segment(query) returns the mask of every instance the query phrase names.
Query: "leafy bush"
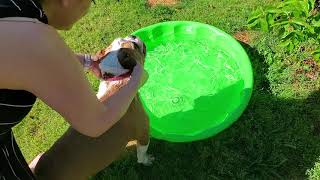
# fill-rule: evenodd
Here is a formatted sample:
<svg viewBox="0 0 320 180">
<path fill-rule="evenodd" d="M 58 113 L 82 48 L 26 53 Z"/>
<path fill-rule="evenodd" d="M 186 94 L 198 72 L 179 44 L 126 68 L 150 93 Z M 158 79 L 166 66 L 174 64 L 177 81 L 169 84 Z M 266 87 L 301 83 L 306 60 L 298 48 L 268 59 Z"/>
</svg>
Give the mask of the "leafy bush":
<svg viewBox="0 0 320 180">
<path fill-rule="evenodd" d="M 275 6 L 265 8 L 267 9 L 260 8 L 255 11 L 251 15 L 248 20 L 248 27 L 254 29 L 260 29 L 263 31 L 270 31 L 275 33 L 279 36 L 281 41 L 280 46 L 285 48 L 290 53 L 302 43 L 310 39 L 314 39 L 318 44 L 316 49 L 312 53 L 315 59 L 320 59 L 320 49 L 319 45 L 320 37 L 320 13 L 316 9 L 314 0 L 286 0 L 279 3 Z"/>
</svg>

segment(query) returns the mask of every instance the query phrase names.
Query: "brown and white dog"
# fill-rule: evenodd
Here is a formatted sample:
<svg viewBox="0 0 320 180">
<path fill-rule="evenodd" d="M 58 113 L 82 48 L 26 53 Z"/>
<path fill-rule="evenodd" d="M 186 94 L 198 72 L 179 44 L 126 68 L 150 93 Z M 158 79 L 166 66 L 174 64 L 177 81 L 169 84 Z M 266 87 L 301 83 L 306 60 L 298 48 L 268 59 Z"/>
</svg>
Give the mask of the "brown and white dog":
<svg viewBox="0 0 320 180">
<path fill-rule="evenodd" d="M 127 112 L 113 127 L 97 138 L 92 138 L 81 134 L 71 127 L 66 132 L 63 136 L 58 139 L 50 149 L 43 154 L 39 155 L 30 165 L 37 179 L 42 180 L 85 180 L 110 164 L 118 158 L 129 143 L 136 139 L 138 164 L 151 165 L 154 159 L 152 156 L 147 154 L 149 142 L 149 120 L 147 114 L 144 109 L 138 95 L 134 99 L 129 107 Z M 104 101 L 127 83 L 130 79 L 130 73 L 134 66 L 138 62 L 143 64 L 146 56 L 146 47 L 140 39 L 134 36 L 115 40 L 108 48 L 97 53 L 100 63 L 103 77 L 97 95 L 100 101 Z"/>
<path fill-rule="evenodd" d="M 116 92 L 122 87 L 127 84 L 130 79 L 130 75 L 136 63 L 144 64 L 146 55 L 146 47 L 140 38 L 131 35 L 127 37 L 115 39 L 111 45 L 108 48 L 97 53 L 97 57 L 101 60 L 99 67 L 100 67 L 102 76 L 103 78 L 100 83 L 98 92 L 97 96 L 100 101 L 104 101 L 111 96 Z M 154 158 L 146 153 L 149 145 L 149 121 L 148 117 L 145 117 L 140 120 L 142 121 L 146 121 L 141 123 L 141 127 L 138 127 L 135 137 L 130 137 L 134 140 L 136 140 L 137 148 L 137 157 L 138 163 L 141 163 L 145 165 L 151 165 Z M 143 111 L 142 103 L 140 102 L 139 95 L 137 95 L 131 104 L 132 108 L 138 108 Z M 128 143 L 132 145 L 132 142 Z"/>
</svg>

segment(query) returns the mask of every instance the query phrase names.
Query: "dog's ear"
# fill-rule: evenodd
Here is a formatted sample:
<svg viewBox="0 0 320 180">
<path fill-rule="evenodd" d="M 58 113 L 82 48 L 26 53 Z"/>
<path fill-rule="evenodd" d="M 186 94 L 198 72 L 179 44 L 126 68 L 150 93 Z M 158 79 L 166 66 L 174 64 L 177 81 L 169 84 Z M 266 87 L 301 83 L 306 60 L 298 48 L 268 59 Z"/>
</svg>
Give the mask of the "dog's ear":
<svg viewBox="0 0 320 180">
<path fill-rule="evenodd" d="M 119 50 L 118 57 L 119 63 L 121 64 L 124 69 L 126 69 L 133 70 L 133 69 L 135 66 L 137 62 L 136 63 L 136 58 L 139 58 L 136 53 L 135 50 L 127 48 L 122 48 Z"/>
<path fill-rule="evenodd" d="M 145 57 L 147 52 L 147 48 L 144 42 L 143 44 L 143 53 Z"/>
<path fill-rule="evenodd" d="M 111 44 L 110 46 L 97 52 L 96 55 L 96 57 L 100 60 L 101 60 L 105 57 L 111 52 L 112 46 Z"/>
</svg>

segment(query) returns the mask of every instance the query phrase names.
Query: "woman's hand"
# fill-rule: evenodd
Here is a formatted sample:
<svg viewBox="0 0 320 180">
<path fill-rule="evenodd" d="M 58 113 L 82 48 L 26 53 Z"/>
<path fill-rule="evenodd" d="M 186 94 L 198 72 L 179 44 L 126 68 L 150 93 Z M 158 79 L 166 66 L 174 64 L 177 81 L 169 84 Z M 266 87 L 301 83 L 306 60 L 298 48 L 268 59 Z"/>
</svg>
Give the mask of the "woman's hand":
<svg viewBox="0 0 320 180">
<path fill-rule="evenodd" d="M 99 51 L 94 55 L 91 56 L 92 64 L 90 68 L 91 72 L 99 79 L 102 79 L 101 69 L 100 69 L 99 65 L 102 60 L 111 50 L 111 46 L 108 47 Z"/>
<path fill-rule="evenodd" d="M 101 73 L 99 66 L 100 61 L 101 63 L 102 58 L 98 58 L 100 57 L 96 55 L 82 54 L 77 54 L 76 56 L 77 58 L 84 68 L 89 70 L 99 79 L 101 79 L 102 76 Z"/>
<path fill-rule="evenodd" d="M 99 65 L 102 59 L 101 59 L 96 56 L 92 56 L 92 64 L 90 68 L 91 72 L 99 79 L 103 78 L 102 77 L 101 71 Z"/>
</svg>

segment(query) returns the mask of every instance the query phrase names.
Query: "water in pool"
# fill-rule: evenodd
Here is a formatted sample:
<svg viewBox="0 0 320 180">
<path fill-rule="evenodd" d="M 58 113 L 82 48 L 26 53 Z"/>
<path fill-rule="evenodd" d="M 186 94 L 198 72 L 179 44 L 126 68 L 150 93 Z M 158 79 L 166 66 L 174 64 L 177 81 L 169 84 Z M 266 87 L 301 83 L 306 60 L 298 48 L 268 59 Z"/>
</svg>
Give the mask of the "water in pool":
<svg viewBox="0 0 320 180">
<path fill-rule="evenodd" d="M 148 50 L 145 66 L 149 73 L 149 79 L 146 85 L 140 91 L 144 101 L 148 101 L 147 106 L 148 110 L 161 121 L 170 121 L 170 123 L 178 123 L 185 122 L 188 116 L 198 116 L 198 114 L 186 114 L 181 112 L 190 112 L 195 108 L 197 99 L 206 96 L 210 97 L 215 95 L 218 91 L 228 87 L 241 80 L 241 75 L 236 61 L 224 50 L 218 47 L 213 46 L 209 46 L 205 40 L 197 41 L 190 41 L 172 41 L 169 43 L 160 43 L 154 48 Z M 208 121 L 207 124 L 211 124 L 209 117 L 202 117 L 202 121 Z M 210 111 L 210 107 L 199 109 L 196 111 Z M 215 106 L 214 102 L 208 101 L 207 106 Z M 162 118 L 171 115 L 175 116 L 171 118 Z M 202 126 L 207 123 L 201 122 Z M 158 122 L 153 122 L 154 126 Z M 181 114 L 179 117 L 177 113 Z M 175 118 L 174 122 L 171 121 Z"/>
</svg>

